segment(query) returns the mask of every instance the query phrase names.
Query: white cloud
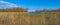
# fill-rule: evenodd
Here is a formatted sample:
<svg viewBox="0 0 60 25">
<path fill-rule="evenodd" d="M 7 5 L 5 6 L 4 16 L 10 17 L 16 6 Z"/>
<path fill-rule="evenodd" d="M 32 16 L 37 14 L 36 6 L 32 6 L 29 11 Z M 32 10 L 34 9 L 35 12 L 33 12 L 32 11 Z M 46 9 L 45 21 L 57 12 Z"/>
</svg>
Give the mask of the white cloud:
<svg viewBox="0 0 60 25">
<path fill-rule="evenodd" d="M 1 1 L 0 0 L 0 4 L 2 4 L 6 6 L 13 7 L 19 7 L 17 5 L 9 2 Z"/>
<path fill-rule="evenodd" d="M 28 12 L 35 12 L 35 10 L 28 10 Z"/>
</svg>

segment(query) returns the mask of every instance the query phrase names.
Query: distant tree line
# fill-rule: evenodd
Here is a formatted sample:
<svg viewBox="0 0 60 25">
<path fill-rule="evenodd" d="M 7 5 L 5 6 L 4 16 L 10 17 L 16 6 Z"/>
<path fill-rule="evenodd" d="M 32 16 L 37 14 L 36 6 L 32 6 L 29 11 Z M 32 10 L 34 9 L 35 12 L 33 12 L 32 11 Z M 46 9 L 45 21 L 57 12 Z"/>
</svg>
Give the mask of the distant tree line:
<svg viewBox="0 0 60 25">
<path fill-rule="evenodd" d="M 60 8 L 53 10 L 49 10 L 45 8 L 42 10 L 35 10 L 35 12 L 60 12 Z"/>
<path fill-rule="evenodd" d="M 18 8 L 12 8 L 0 9 L 0 12 L 27 12 L 28 9 L 25 9 L 17 7 Z"/>
<path fill-rule="evenodd" d="M 0 12 L 28 12 L 28 8 L 23 9 L 25 8 L 23 8 L 18 7 L 14 8 L 8 8 L 4 9 L 0 8 Z M 58 12 L 59 11 L 60 13 L 60 8 L 59 8 L 55 10 L 49 10 L 45 8 L 42 10 L 36 10 L 34 11 L 38 13 L 43 12 L 53 11 L 57 11 Z"/>
</svg>

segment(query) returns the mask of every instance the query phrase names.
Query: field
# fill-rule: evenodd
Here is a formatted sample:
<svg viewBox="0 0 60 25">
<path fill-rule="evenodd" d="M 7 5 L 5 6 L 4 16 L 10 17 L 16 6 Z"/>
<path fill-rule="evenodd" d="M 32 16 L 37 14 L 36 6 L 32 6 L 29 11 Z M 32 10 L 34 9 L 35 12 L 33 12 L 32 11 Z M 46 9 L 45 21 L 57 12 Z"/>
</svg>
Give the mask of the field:
<svg viewBox="0 0 60 25">
<path fill-rule="evenodd" d="M 0 25 L 60 25 L 60 14 L 36 14 L 30 15 L 26 12 L 0 12 Z"/>
</svg>

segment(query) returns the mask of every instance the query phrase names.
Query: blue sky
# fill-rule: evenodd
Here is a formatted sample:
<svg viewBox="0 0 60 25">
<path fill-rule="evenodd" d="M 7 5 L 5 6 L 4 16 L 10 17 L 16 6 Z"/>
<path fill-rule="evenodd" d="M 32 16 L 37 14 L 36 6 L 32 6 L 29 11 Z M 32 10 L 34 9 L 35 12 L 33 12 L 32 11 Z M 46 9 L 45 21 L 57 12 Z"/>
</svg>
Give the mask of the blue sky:
<svg viewBox="0 0 60 25">
<path fill-rule="evenodd" d="M 60 0 L 2 0 L 8 2 L 15 4 L 24 8 L 29 8 L 31 10 L 41 9 L 45 8 L 49 9 L 53 9 L 60 8 Z"/>
</svg>

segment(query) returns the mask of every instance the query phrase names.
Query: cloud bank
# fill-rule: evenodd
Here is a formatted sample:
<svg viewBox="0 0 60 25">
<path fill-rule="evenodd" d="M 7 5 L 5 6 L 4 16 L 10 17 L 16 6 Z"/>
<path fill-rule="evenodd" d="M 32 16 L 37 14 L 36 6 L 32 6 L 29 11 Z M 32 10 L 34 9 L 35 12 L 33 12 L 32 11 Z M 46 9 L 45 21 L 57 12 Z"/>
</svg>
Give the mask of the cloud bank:
<svg viewBox="0 0 60 25">
<path fill-rule="evenodd" d="M 8 7 L 19 7 L 17 5 L 9 2 L 1 1 L 0 0 L 0 4 L 2 4 Z"/>
</svg>

